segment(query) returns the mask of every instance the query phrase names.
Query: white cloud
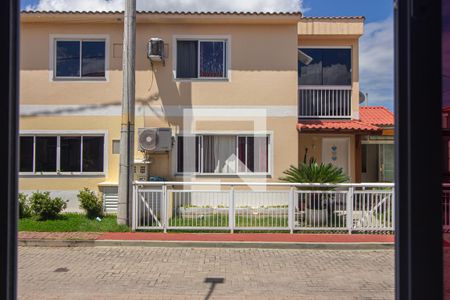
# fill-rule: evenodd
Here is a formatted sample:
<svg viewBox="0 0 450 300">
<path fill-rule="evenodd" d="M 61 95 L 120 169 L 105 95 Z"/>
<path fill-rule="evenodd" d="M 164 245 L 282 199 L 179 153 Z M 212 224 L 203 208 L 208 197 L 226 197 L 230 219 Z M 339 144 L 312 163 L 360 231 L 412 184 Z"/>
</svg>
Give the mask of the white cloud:
<svg viewBox="0 0 450 300">
<path fill-rule="evenodd" d="M 394 37 L 393 18 L 389 17 L 384 21 L 368 23 L 365 28 L 365 33 L 361 39 L 360 44 L 360 73 L 361 91 L 369 93 L 369 105 L 384 105 L 392 108 L 394 96 Z"/>
<path fill-rule="evenodd" d="M 303 0 L 137 0 L 137 10 L 165 11 L 180 11 L 203 12 L 217 11 L 262 12 L 294 12 L 301 9 Z M 41 0 L 35 5 L 26 6 L 26 10 L 72 11 L 106 11 L 123 10 L 124 6 L 124 0 Z"/>
</svg>

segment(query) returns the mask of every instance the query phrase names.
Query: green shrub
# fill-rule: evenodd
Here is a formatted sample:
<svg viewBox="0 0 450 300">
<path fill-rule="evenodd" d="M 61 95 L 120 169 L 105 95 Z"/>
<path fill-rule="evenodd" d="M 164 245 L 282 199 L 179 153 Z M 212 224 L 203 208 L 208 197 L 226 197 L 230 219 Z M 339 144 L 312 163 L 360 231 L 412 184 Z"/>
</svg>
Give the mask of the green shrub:
<svg viewBox="0 0 450 300">
<path fill-rule="evenodd" d="M 27 195 L 23 194 L 24 193 L 19 193 L 18 197 L 19 207 L 19 218 L 27 218 L 31 216 L 32 214 L 29 201 Z"/>
<path fill-rule="evenodd" d="M 51 198 L 49 192 L 35 192 L 30 196 L 31 211 L 41 220 L 56 219 L 59 215 L 63 209 L 67 208 L 67 203 L 59 197 Z"/>
<path fill-rule="evenodd" d="M 97 196 L 95 192 L 92 191 L 87 188 L 83 189 L 85 190 L 80 191 L 78 195 L 77 196 L 80 202 L 80 209 L 81 207 L 85 211 L 88 218 L 92 219 L 103 216 L 103 204 L 101 199 Z"/>
</svg>

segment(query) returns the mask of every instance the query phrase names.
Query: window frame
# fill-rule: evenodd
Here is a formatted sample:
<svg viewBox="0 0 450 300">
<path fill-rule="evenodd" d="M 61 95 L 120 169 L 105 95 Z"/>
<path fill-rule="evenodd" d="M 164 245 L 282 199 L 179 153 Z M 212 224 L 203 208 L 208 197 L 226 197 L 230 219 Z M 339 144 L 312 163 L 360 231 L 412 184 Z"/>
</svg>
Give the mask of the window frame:
<svg viewBox="0 0 450 300">
<path fill-rule="evenodd" d="M 240 133 L 233 132 L 229 133 L 222 132 L 218 133 L 214 132 L 203 132 L 201 133 L 187 134 L 181 133 L 176 136 L 174 159 L 174 171 L 175 176 L 210 176 L 219 177 L 236 176 L 249 177 L 257 176 L 272 177 L 273 167 L 274 152 L 273 143 L 274 138 L 272 132 L 244 133 L 240 132 Z M 232 173 L 209 173 L 203 172 L 204 168 L 204 158 L 203 137 L 206 136 L 233 136 L 236 142 L 235 147 L 236 162 L 235 167 L 236 172 Z M 239 148 L 238 139 L 244 137 L 268 137 L 268 146 L 267 144 L 268 153 L 267 172 L 239 172 L 238 163 L 239 160 L 238 155 Z M 185 137 L 199 137 L 200 143 L 199 152 L 199 172 L 178 172 L 178 137 Z"/>
<path fill-rule="evenodd" d="M 353 46 L 349 45 L 344 45 L 340 46 L 330 45 L 319 46 L 315 45 L 307 46 L 308 45 L 297 46 L 297 50 L 308 49 L 346 49 L 350 50 L 350 54 L 351 70 L 350 69 L 351 77 L 351 81 L 350 85 L 303 85 L 299 83 L 298 82 L 299 89 L 319 89 L 322 87 L 331 87 L 337 89 L 351 90 L 353 85 L 354 79 L 354 65 L 353 60 L 354 56 L 354 51 Z M 297 82 L 299 77 L 300 72 L 300 68 L 298 71 L 297 78 Z M 322 80 L 323 82 L 323 77 Z"/>
<path fill-rule="evenodd" d="M 93 34 L 89 35 L 69 34 L 52 34 L 50 36 L 49 47 L 50 51 L 49 64 L 49 80 L 52 82 L 81 82 L 109 82 L 109 59 L 110 61 L 109 48 L 110 43 L 109 40 L 109 35 Z M 83 41 L 90 42 L 105 42 L 105 75 L 101 77 L 82 76 L 82 45 Z M 80 59 L 79 68 L 80 74 L 78 77 L 74 76 L 56 76 L 57 64 L 57 42 L 62 41 L 80 42 Z"/>
<path fill-rule="evenodd" d="M 231 59 L 231 35 L 199 36 L 173 35 L 173 58 L 174 56 L 172 67 L 174 81 L 181 81 L 179 82 L 188 81 L 230 81 L 231 79 L 230 65 Z M 223 46 L 224 52 L 223 56 L 224 64 L 223 77 L 200 77 L 200 42 L 221 42 L 225 45 Z M 177 41 L 197 41 L 197 77 L 191 78 L 177 78 L 177 64 L 178 60 L 177 53 Z"/>
<path fill-rule="evenodd" d="M 106 177 L 108 169 L 108 137 L 107 132 L 103 131 L 21 131 L 19 135 L 19 141 L 21 137 L 33 137 L 33 172 L 19 172 L 19 176 L 70 176 L 68 177 L 97 176 Z M 42 172 L 36 171 L 36 137 L 56 137 L 57 141 L 56 160 L 56 172 Z M 103 171 L 99 172 L 83 172 L 83 137 L 103 137 Z M 80 148 L 80 172 L 64 172 L 60 171 L 61 161 L 61 137 L 81 137 Z M 20 169 L 20 156 L 19 158 L 19 171 Z"/>
</svg>

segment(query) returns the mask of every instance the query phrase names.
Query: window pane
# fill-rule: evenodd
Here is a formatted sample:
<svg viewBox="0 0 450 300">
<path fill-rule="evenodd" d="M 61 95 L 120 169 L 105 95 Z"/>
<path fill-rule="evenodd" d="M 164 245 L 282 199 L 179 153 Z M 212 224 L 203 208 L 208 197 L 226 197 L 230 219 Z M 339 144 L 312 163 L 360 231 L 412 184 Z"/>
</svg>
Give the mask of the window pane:
<svg viewBox="0 0 450 300">
<path fill-rule="evenodd" d="M 214 42 L 206 41 L 208 42 L 200 42 L 200 77 L 209 77 L 213 78 L 224 77 L 225 72 L 224 67 L 224 42 L 220 41 Z"/>
<path fill-rule="evenodd" d="M 81 137 L 61 137 L 60 142 L 60 166 L 61 172 L 80 172 L 81 170 L 80 158 L 81 150 Z"/>
<path fill-rule="evenodd" d="M 299 49 L 313 60 L 307 65 L 299 61 L 298 62 L 299 76 L 298 80 L 300 85 L 323 85 L 322 76 L 322 49 L 303 49 Z"/>
<path fill-rule="evenodd" d="M 103 172 L 104 154 L 104 137 L 83 137 L 83 172 Z"/>
<path fill-rule="evenodd" d="M 254 140 L 254 172 L 259 173 L 265 173 L 269 172 L 269 137 L 255 137 Z"/>
<path fill-rule="evenodd" d="M 32 137 L 20 137 L 20 172 L 33 172 L 33 142 L 34 138 Z"/>
<path fill-rule="evenodd" d="M 308 49 L 300 48 L 301 51 L 313 60 L 308 64 L 298 61 L 299 74 L 299 85 L 351 85 L 351 49 Z"/>
<path fill-rule="evenodd" d="M 351 85 L 351 49 L 323 49 L 323 85 Z"/>
<path fill-rule="evenodd" d="M 198 60 L 197 56 L 198 50 L 198 41 L 177 41 L 177 78 L 198 78 Z"/>
<path fill-rule="evenodd" d="M 238 140 L 238 171 L 241 172 L 246 172 L 248 171 L 246 165 L 246 137 L 239 137 Z"/>
<path fill-rule="evenodd" d="M 82 46 L 82 77 L 105 77 L 105 41 L 83 41 Z"/>
<path fill-rule="evenodd" d="M 56 164 L 57 158 L 57 137 L 36 137 L 36 172 L 56 172 L 57 162 Z"/>
<path fill-rule="evenodd" d="M 56 52 L 56 77 L 80 77 L 80 41 L 57 41 Z"/>
<path fill-rule="evenodd" d="M 236 136 L 203 136 L 203 165 L 205 173 L 236 173 Z"/>
<path fill-rule="evenodd" d="M 184 136 L 179 136 L 177 143 L 177 172 L 182 173 L 188 173 L 199 172 L 199 157 L 200 141 L 200 137 Z"/>
</svg>

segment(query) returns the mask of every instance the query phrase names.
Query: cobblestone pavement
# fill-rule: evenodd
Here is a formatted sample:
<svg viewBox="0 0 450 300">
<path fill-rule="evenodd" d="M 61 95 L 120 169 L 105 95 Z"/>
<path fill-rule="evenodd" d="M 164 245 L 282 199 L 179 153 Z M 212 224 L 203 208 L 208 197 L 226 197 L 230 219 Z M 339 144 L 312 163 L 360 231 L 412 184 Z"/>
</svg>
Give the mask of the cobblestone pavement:
<svg viewBox="0 0 450 300">
<path fill-rule="evenodd" d="M 338 250 L 296 250 L 192 248 L 100 247 L 59 248 L 21 247 L 19 251 L 19 299 L 334 299 L 394 299 L 394 251 L 390 250 L 368 251 Z"/>
</svg>

